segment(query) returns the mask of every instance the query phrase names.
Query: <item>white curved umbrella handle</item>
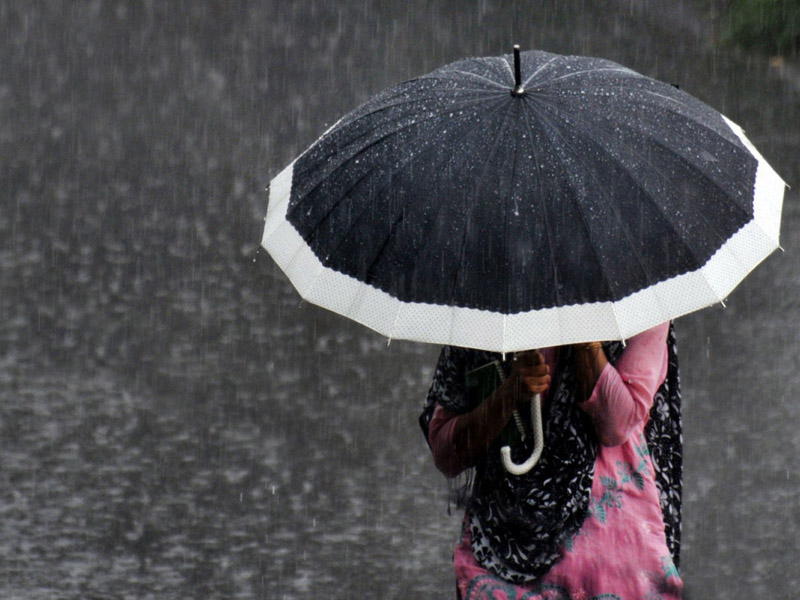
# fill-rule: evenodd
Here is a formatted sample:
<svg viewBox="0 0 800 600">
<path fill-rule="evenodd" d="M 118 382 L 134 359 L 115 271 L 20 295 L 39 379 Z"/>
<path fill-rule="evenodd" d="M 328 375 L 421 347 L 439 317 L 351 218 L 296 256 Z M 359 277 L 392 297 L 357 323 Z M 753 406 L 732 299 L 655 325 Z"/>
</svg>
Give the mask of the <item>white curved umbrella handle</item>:
<svg viewBox="0 0 800 600">
<path fill-rule="evenodd" d="M 541 455 L 543 448 L 543 432 L 541 410 L 541 403 L 540 394 L 536 393 L 531 402 L 531 422 L 535 446 L 532 455 L 524 462 L 519 464 L 514 462 L 511 457 L 511 450 L 509 446 L 503 446 L 501 449 L 501 457 L 503 465 L 508 472 L 518 476 L 528 473 L 537 463 Z"/>
</svg>

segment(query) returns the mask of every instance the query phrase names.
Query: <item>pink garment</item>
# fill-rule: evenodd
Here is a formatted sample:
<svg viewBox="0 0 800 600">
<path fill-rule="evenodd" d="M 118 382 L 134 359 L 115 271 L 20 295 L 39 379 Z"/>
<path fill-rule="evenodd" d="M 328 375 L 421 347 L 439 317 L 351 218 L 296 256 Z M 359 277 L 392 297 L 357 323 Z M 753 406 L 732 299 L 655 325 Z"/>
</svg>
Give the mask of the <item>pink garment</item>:
<svg viewBox="0 0 800 600">
<path fill-rule="evenodd" d="M 658 490 L 653 479 L 655 473 L 644 436 L 644 430 L 655 393 L 667 375 L 667 323 L 632 337 L 617 363 L 604 369 L 589 399 L 581 406 L 591 417 L 600 442 L 595 464 L 590 513 L 579 532 L 562 550 L 562 558 L 534 587 L 515 586 L 491 574 L 478 564 L 472 552 L 468 526 L 455 549 L 454 563 L 460 596 L 465 600 L 589 600 L 593 598 L 615 600 L 675 600 L 681 597 L 683 585 L 667 548 Z M 430 425 L 429 438 L 436 466 L 448 476 L 453 476 L 465 468 L 453 453 L 452 433 L 458 416 L 437 405 Z M 550 348 L 542 351 L 552 373 L 555 369 L 556 349 Z"/>
</svg>

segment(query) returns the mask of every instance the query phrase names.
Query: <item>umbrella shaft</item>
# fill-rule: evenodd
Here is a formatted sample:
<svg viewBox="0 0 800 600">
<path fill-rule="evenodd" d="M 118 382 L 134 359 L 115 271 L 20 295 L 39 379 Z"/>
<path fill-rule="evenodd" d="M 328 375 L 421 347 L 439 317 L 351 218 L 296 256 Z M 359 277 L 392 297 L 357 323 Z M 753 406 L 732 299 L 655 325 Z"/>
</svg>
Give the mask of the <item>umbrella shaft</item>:
<svg viewBox="0 0 800 600">
<path fill-rule="evenodd" d="M 515 86 L 511 93 L 513 96 L 517 96 L 522 95 L 525 91 L 521 84 L 521 76 L 520 53 L 520 49 L 519 45 L 514 45 L 514 66 Z"/>
</svg>

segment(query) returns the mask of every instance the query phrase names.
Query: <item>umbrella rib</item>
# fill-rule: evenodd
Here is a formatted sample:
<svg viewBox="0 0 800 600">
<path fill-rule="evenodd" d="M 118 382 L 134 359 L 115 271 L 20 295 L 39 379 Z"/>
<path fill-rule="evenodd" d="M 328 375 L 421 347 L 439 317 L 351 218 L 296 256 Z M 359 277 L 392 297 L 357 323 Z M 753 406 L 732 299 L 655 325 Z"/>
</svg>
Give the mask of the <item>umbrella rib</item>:
<svg viewBox="0 0 800 600">
<path fill-rule="evenodd" d="M 392 236 L 387 235 L 383 243 L 370 264 L 367 272 L 371 272 L 374 266 L 383 254 Z M 446 204 L 445 202 L 440 202 L 435 218 L 431 219 L 428 231 L 436 222 L 441 211 Z M 453 145 L 461 145 L 465 139 L 466 139 L 476 130 L 474 127 L 470 127 L 459 141 L 459 143 Z M 493 114 L 497 110 L 503 107 L 504 101 L 496 106 L 492 111 L 488 112 L 486 116 Z M 436 143 L 442 136 L 438 136 L 429 146 L 428 149 L 434 148 Z M 414 261 L 414 265 L 418 260 L 418 258 L 425 246 L 424 244 L 417 252 L 417 256 Z M 392 231 L 394 230 L 401 219 L 400 217 L 392 226 Z M 426 235 L 422 236 L 422 239 L 429 239 L 426 231 Z M 404 166 L 414 159 L 411 159 L 402 165 Z M 414 158 L 419 158 L 421 152 Z M 389 186 L 388 185 L 381 189 L 384 189 Z M 471 126 L 471 123 L 467 124 Z"/>
<path fill-rule="evenodd" d="M 559 282 L 559 276 L 552 243 L 553 238 L 550 221 L 548 217 L 545 204 L 541 203 L 542 214 L 545 224 L 545 230 L 548 242 L 547 244 L 554 283 L 554 291 L 556 299 L 556 305 L 561 307 L 562 303 Z M 527 111 L 523 111 L 524 118 L 530 132 L 529 141 L 534 158 L 536 179 L 537 184 L 541 190 L 542 179 L 540 168 L 540 161 L 538 157 L 537 147 L 534 143 L 534 130 L 531 124 Z"/>
<path fill-rule="evenodd" d="M 512 67 L 511 59 L 506 57 L 499 57 L 499 59 L 506 67 L 511 77 L 511 82 L 515 82 L 516 77 L 514 71 Z M 507 55 L 510 56 L 512 55 Z"/>
<path fill-rule="evenodd" d="M 589 69 L 571 72 L 549 80 L 548 83 L 558 82 L 579 75 L 589 73 L 612 72 L 626 73 L 640 77 L 640 75 L 633 70 L 622 67 L 618 67 L 614 68 L 610 67 L 604 68 Z"/>
<path fill-rule="evenodd" d="M 342 124 L 338 131 L 345 127 L 349 127 L 358 122 L 369 117 L 376 115 L 381 112 L 406 105 L 420 104 L 429 99 L 437 96 L 448 97 L 443 93 L 441 94 L 431 94 L 421 95 L 413 100 L 409 100 L 404 102 L 397 102 L 376 107 L 368 112 Z M 474 90 L 481 92 L 482 96 L 471 98 L 469 100 L 461 102 L 457 107 L 448 108 L 437 113 L 433 116 L 417 119 L 411 125 L 418 123 L 422 123 L 434 119 L 444 117 L 446 113 L 450 113 L 467 107 L 487 101 L 487 96 L 494 97 L 497 93 L 486 90 Z M 408 110 L 402 112 L 402 114 L 394 119 L 385 121 L 386 124 L 393 123 L 416 114 L 412 111 Z M 375 131 L 370 129 L 363 134 L 352 140 L 358 140 L 367 135 Z M 389 134 L 402 130 L 398 129 L 391 132 Z"/>
<path fill-rule="evenodd" d="M 701 171 L 696 174 L 702 178 L 710 182 L 714 187 L 719 189 L 720 187 L 709 175 Z M 684 163 L 690 167 L 694 167 L 694 165 L 682 155 L 673 152 L 674 156 L 676 156 L 680 162 Z M 665 150 L 672 151 L 668 146 L 654 139 L 654 143 Z M 708 220 L 701 212 L 701 216 L 709 227 L 713 227 L 713 223 Z M 741 209 L 740 212 L 743 212 L 748 219 L 748 220 L 753 217 L 745 210 Z M 740 172 L 736 174 L 736 179 L 742 179 Z M 683 140 L 692 141 L 682 136 L 681 136 Z M 741 208 L 734 203 L 733 206 L 736 208 Z M 661 170 L 658 170 L 659 174 L 663 174 Z M 727 238 L 720 236 L 723 240 Z M 753 160 L 757 160 L 754 157 Z"/>
<path fill-rule="evenodd" d="M 728 143 L 734 145 L 740 143 L 731 130 L 733 141 L 727 138 L 715 129 L 705 124 L 701 121 L 691 119 L 692 124 L 706 131 L 715 137 L 719 138 Z M 684 118 L 690 121 L 689 117 L 670 107 L 661 105 L 657 107 L 667 112 Z M 689 140 L 689 138 L 682 136 L 685 139 Z"/>
<path fill-rule="evenodd" d="M 636 91 L 640 92 L 644 95 L 671 100 L 673 105 L 684 107 L 691 109 L 691 106 L 681 102 L 677 99 L 644 89 L 637 89 Z M 672 107 L 655 103 L 648 103 L 642 105 L 651 107 L 654 109 L 666 111 L 688 120 L 691 118 Z M 707 131 L 713 135 L 725 139 L 717 130 L 707 125 L 702 121 L 691 119 L 691 120 L 693 124 Z M 580 97 L 582 94 L 576 91 L 564 90 L 559 92 L 559 94 Z M 589 94 L 593 96 L 604 95 L 602 94 Z M 550 105 L 550 108 L 554 108 L 558 112 L 555 106 Z M 576 114 L 571 115 L 579 119 Z M 733 139 L 737 139 L 734 134 Z"/>
<path fill-rule="evenodd" d="M 517 144 L 515 142 L 514 147 L 514 151 L 511 162 L 511 171 L 509 191 L 510 198 L 514 196 L 515 181 L 517 176 L 519 153 Z M 506 297 L 506 304 L 503 316 L 503 329 L 502 338 L 504 349 L 507 336 L 507 319 L 512 309 L 512 292 L 507 288 Z M 508 241 L 510 228 L 510 207 L 503 211 L 504 217 L 504 221 L 503 240 Z M 503 281 L 511 282 L 513 272 L 511 260 L 506 260 L 506 276 Z M 515 211 L 518 215 L 518 199 L 514 197 Z M 525 112 L 523 104 L 521 112 L 524 118 Z M 510 289 L 510 284 L 506 284 Z"/>
<path fill-rule="evenodd" d="M 389 138 L 421 123 L 432 121 L 437 119 L 450 118 L 449 116 L 445 117 L 444 113 L 440 113 L 435 116 L 428 117 L 423 119 L 416 119 L 411 123 L 403 127 L 389 131 L 384 135 L 363 147 L 356 153 L 347 159 L 348 160 L 360 155 L 371 147 L 379 143 L 383 142 Z M 344 163 L 335 169 L 337 170 L 346 165 Z M 480 102 L 485 102 L 485 99 L 480 99 Z M 474 100 L 474 103 L 478 104 L 478 100 Z M 364 136 L 359 136 L 356 140 L 360 139 Z M 436 141 L 442 136 L 437 136 Z M 369 134 L 371 132 L 367 132 L 365 135 Z M 337 153 L 342 151 L 338 149 Z M 411 115 L 403 115 L 407 117 Z M 430 146 L 430 142 L 426 145 Z M 405 166 L 406 162 L 402 164 Z"/>
<path fill-rule="evenodd" d="M 731 129 L 731 139 L 728 139 L 717 130 L 707 125 L 702 121 L 688 117 L 672 106 L 653 104 L 652 106 L 691 121 L 693 125 L 695 125 L 701 128 L 718 138 L 721 138 L 729 143 L 741 144 L 741 142 Z M 673 105 L 687 108 L 691 110 L 691 106 L 681 102 L 676 99 L 648 90 L 641 90 L 644 95 L 671 100 Z M 708 107 L 712 111 L 721 117 L 721 113 Z M 726 127 L 730 129 L 726 123 Z"/>
<path fill-rule="evenodd" d="M 401 170 L 412 161 L 417 160 L 426 153 L 435 148 L 437 143 L 448 132 L 442 132 L 437 136 L 429 140 L 424 149 L 413 156 L 400 163 L 399 167 L 395 171 L 384 185 L 374 193 L 373 197 L 379 194 L 388 188 L 391 184 L 394 178 L 395 174 Z M 390 236 L 387 236 L 380 248 L 375 257 L 371 262 L 367 271 L 369 273 L 382 255 L 388 245 Z M 361 212 L 352 223 L 348 231 L 357 228 L 356 225 L 360 219 L 369 209 L 370 205 L 366 204 Z M 336 246 L 331 250 L 330 254 L 335 254 L 342 243 L 344 243 L 348 236 L 342 236 Z M 319 226 L 333 211 L 333 209 L 327 212 L 325 217 L 316 224 L 315 228 Z M 393 231 L 402 219 L 402 212 L 400 216 L 393 224 L 392 229 Z M 462 140 L 475 131 L 475 127 L 470 127 Z M 501 107 L 505 102 L 500 102 L 497 107 Z M 440 208 L 446 203 L 440 203 Z M 472 123 L 466 123 L 466 125 L 472 125 Z"/>
<path fill-rule="evenodd" d="M 678 193 L 680 192 L 658 166 L 642 155 L 637 153 L 637 155 L 645 161 L 647 165 L 651 167 L 658 175 Z M 650 192 L 645 188 L 640 188 L 666 222 L 670 222 L 668 216 Z M 720 242 L 724 242 L 726 238 L 722 236 L 717 232 L 716 228 L 702 213 L 698 213 L 706 224 L 715 234 Z M 630 177 L 632 181 L 637 181 L 634 171 L 626 167 L 621 163 L 617 162 L 620 168 Z M 594 144 L 599 150 L 613 158 L 617 158 L 606 147 L 606 146 L 592 140 Z M 681 239 L 682 245 L 697 262 L 697 255 L 691 246 L 685 241 Z M 570 115 L 584 124 L 588 122 L 576 115 Z M 617 219 L 622 225 L 624 222 L 617 214 Z M 636 245 L 631 244 L 633 248 Z M 641 263 L 641 259 L 637 259 Z"/>
<path fill-rule="evenodd" d="M 442 90 L 443 93 L 446 92 L 451 94 L 455 92 L 461 93 L 466 92 L 471 92 L 477 94 L 482 94 L 492 96 L 507 92 L 507 88 L 498 85 L 498 92 L 493 89 L 474 87 L 459 87 L 456 89 Z M 439 80 L 447 82 L 451 82 L 449 78 L 434 76 L 428 76 L 424 79 Z M 421 96 L 418 91 L 413 91 L 417 96 Z M 417 101 L 418 99 L 413 100 Z"/>
<path fill-rule="evenodd" d="M 362 154 L 374 145 L 381 143 L 393 136 L 421 123 L 435 120 L 438 118 L 448 118 L 441 113 L 435 116 L 417 120 L 399 129 L 394 129 L 360 149 L 359 151 L 347 159 L 350 160 Z M 402 168 L 416 157 L 411 157 L 407 160 L 400 163 Z M 432 141 L 437 141 L 448 132 L 444 131 Z M 433 143 L 429 141 L 425 146 L 427 149 L 435 146 Z M 346 166 L 344 162 L 334 170 L 338 170 Z M 315 186 L 311 191 L 319 186 Z M 386 188 L 381 188 L 381 191 Z"/>
<path fill-rule="evenodd" d="M 637 153 L 639 157 L 643 159 L 663 181 L 667 183 L 677 194 L 681 193 L 677 187 L 657 165 L 642 155 Z M 708 229 L 713 231 L 720 243 L 724 243 L 727 237 L 719 233 L 715 224 L 706 217 L 706 215 L 698 211 L 696 214 L 702 219 Z M 640 188 L 645 192 L 646 196 L 668 223 L 669 221 L 668 216 L 649 191 L 644 188 Z M 716 188 L 720 188 L 708 175 L 702 172 L 696 172 L 695 174 L 710 182 Z M 697 258 L 696 253 L 687 243 L 682 244 L 696 260 Z M 623 166 L 624 171 L 630 176 L 632 180 L 636 181 L 635 172 L 628 169 Z M 680 155 L 672 153 L 680 160 L 691 167 L 693 165 Z M 662 148 L 669 150 L 671 149 L 653 138 L 653 143 Z M 745 215 L 748 219 L 752 216 L 745 213 Z M 598 144 L 605 152 L 607 150 Z"/>
<path fill-rule="evenodd" d="M 474 127 L 470 127 L 459 140 L 458 143 L 453 145 L 457 147 L 462 145 L 465 140 L 478 129 Z M 446 204 L 445 202 L 440 202 L 437 211 L 435 218 L 431 219 L 428 231 L 433 227 Z M 496 107 L 484 115 L 486 117 L 493 115 L 495 112 L 500 110 L 506 103 L 506 99 L 504 97 L 500 103 L 499 101 Z M 426 246 L 425 242 L 417 252 L 417 255 L 414 260 L 414 264 L 418 263 L 419 258 Z M 426 231 L 426 235 L 422 236 L 422 239 L 426 240 L 430 239 Z M 455 277 L 454 280 L 453 290 L 455 287 Z M 451 298 L 452 296 L 452 289 L 451 291 Z"/>
<path fill-rule="evenodd" d="M 417 104 L 430 97 L 435 97 L 434 93 L 433 95 L 420 95 L 412 101 L 404 101 L 381 105 L 350 120 L 345 122 L 348 117 L 345 117 L 342 124 L 334 131 L 329 131 L 315 142 L 311 147 L 312 148 L 324 139 L 328 138 L 334 133 L 339 132 L 344 128 L 352 126 L 357 123 L 366 118 L 371 117 L 381 112 L 405 105 Z M 415 120 L 414 122 L 403 128 L 393 130 L 378 140 L 379 141 L 393 134 L 404 130 L 408 127 L 440 117 L 445 116 L 443 111 L 434 116 Z M 461 103 L 455 110 L 462 109 L 473 104 L 478 104 L 486 101 L 486 97 L 477 97 Z M 404 111 L 401 115 L 392 120 L 387 120 L 386 124 L 396 122 L 413 114 L 411 111 Z M 350 144 L 375 132 L 370 128 L 361 135 L 351 140 Z M 484 94 L 490 94 L 487 90 L 475 89 Z M 337 151 L 330 156 L 341 152 L 337 147 Z M 388 96 L 386 101 L 392 98 L 396 96 Z"/>
<path fill-rule="evenodd" d="M 410 102 L 401 102 L 377 108 L 341 125 L 337 132 L 356 123 L 365 118 L 375 115 L 380 112 L 406 104 L 413 104 Z M 374 144 L 417 124 L 424 123 L 437 118 L 445 118 L 445 111 L 436 114 L 436 115 L 414 120 L 413 122 L 401 128 L 391 130 L 374 142 Z M 486 102 L 486 98 L 474 98 L 462 103 L 456 108 L 447 110 L 453 111 L 458 110 L 471 105 Z M 393 120 L 386 120 L 386 124 L 396 122 L 414 115 L 410 112 L 405 112 Z M 348 145 L 352 145 L 354 142 L 359 140 L 374 133 L 374 129 L 369 129 L 361 135 L 351 140 Z M 341 149 L 338 147 L 333 155 L 341 153 Z M 421 101 L 417 99 L 413 103 L 417 103 Z"/>
<path fill-rule="evenodd" d="M 619 225 L 624 232 L 630 248 L 634 256 L 639 267 L 644 274 L 648 282 L 651 282 L 651 275 L 646 267 L 642 255 L 627 228 L 624 220 L 616 209 L 613 202 L 608 202 L 611 208 Z M 669 222 L 666 215 L 652 196 L 646 189 L 642 188 L 646 196 L 656 208 L 666 222 Z M 596 175 L 593 170 L 585 170 L 602 194 L 606 197 L 606 192 L 597 180 Z M 681 243 L 692 256 L 695 256 L 693 250 L 685 241 L 681 239 Z M 597 147 L 604 153 L 608 154 L 607 148 L 591 140 L 593 146 Z M 620 165 L 633 181 L 637 181 L 633 173 L 628 169 Z M 655 170 L 663 177 L 660 170 Z"/>
<path fill-rule="evenodd" d="M 410 95 L 403 87 L 399 86 L 394 91 L 395 93 L 386 95 L 382 100 L 383 103 L 399 98 L 403 98 L 402 100 L 388 104 L 378 104 L 375 109 L 360 115 L 358 119 L 371 115 L 386 109 L 407 104 L 421 103 L 429 98 L 439 95 L 447 97 L 454 91 L 450 89 L 443 89 L 432 86 L 426 89 L 412 89 L 413 95 L 413 99 L 409 99 Z M 498 93 L 485 88 L 463 88 L 458 88 L 458 92 L 473 92 L 483 94 L 489 94 L 493 95 Z M 445 78 L 431 76 L 424 78 L 437 81 L 450 81 Z"/>
<path fill-rule="evenodd" d="M 338 170 L 346 166 L 348 161 L 356 157 L 361 155 L 370 148 L 397 134 L 417 125 L 436 119 L 436 117 L 428 117 L 428 118 L 416 120 L 403 126 L 389 131 L 365 145 L 358 148 L 355 153 L 342 159 L 341 163 L 329 172 L 327 176 L 322 178 L 316 185 L 308 190 L 306 194 L 310 193 L 316 189 L 324 180 Z M 375 133 L 375 130 L 368 130 L 363 134 L 351 139 L 345 147 L 353 146 L 358 141 Z M 328 154 L 327 158 L 329 159 L 334 156 L 341 155 L 343 151 L 342 147 L 337 145 L 334 152 Z M 404 115 L 394 120 L 396 122 L 410 115 Z M 305 174 L 300 171 L 299 175 Z M 311 168 L 316 167 L 313 164 Z"/>
<path fill-rule="evenodd" d="M 580 202 L 574 200 L 573 204 L 581 218 L 581 222 L 590 242 L 589 246 L 595 258 L 596 263 L 601 266 L 602 262 L 592 241 L 591 229 L 588 224 Z M 585 164 L 581 158 L 581 154 L 575 151 L 569 141 L 562 136 L 558 128 L 555 127 L 547 116 L 538 111 L 541 116 L 544 123 L 548 125 L 550 130 L 561 140 L 564 146 L 571 149 L 573 154 L 580 163 Z M 565 164 L 561 155 L 553 141 L 548 135 L 544 137 L 548 139 L 555 150 L 555 154 L 566 172 L 570 171 Z M 601 269 L 606 287 L 616 299 L 615 289 L 606 275 L 605 271 Z M 571 180 L 567 178 L 569 187 L 574 190 Z M 637 256 L 637 262 L 642 263 Z M 642 270 L 647 273 L 644 269 Z"/>
<path fill-rule="evenodd" d="M 527 86 L 537 75 L 551 65 L 555 61 L 560 57 L 555 56 L 541 65 L 537 69 L 523 84 L 523 86 Z"/>
<path fill-rule="evenodd" d="M 498 82 L 481 75 L 467 71 L 458 70 L 457 68 L 452 70 L 448 70 L 448 72 L 453 72 L 457 73 L 478 79 L 486 82 L 499 89 L 506 90 L 506 86 Z M 476 90 L 480 90 L 480 88 L 475 88 Z M 440 79 L 439 77 L 435 77 L 436 79 Z M 446 80 L 448 78 L 440 78 Z"/>
<path fill-rule="evenodd" d="M 504 103 L 506 110 L 505 114 L 499 127 L 491 148 L 486 154 L 483 167 L 480 178 L 477 179 L 472 193 L 472 201 L 475 197 L 487 172 L 490 160 L 496 149 L 500 140 L 501 134 L 508 119 L 508 116 L 513 104 L 509 102 Z M 465 226 L 462 234 L 460 254 L 458 262 L 458 266 L 455 272 L 450 296 L 452 299 L 455 295 L 455 291 L 459 281 L 459 275 L 462 271 L 462 267 L 466 253 L 466 238 L 469 227 Z M 490 116 L 487 113 L 486 117 Z M 503 104 L 499 106 L 502 108 Z"/>
<path fill-rule="evenodd" d="M 739 143 L 738 138 L 734 144 L 723 135 L 716 130 L 699 121 L 692 121 L 692 122 L 710 133 L 714 137 L 734 146 Z M 694 142 L 678 130 L 677 135 L 688 143 L 693 144 Z M 712 183 L 715 187 L 719 187 L 709 176 L 701 172 L 700 175 Z M 758 162 L 757 158 L 753 156 L 751 152 L 746 148 L 741 149 Z M 676 111 L 667 107 L 662 107 L 667 111 L 674 114 L 681 114 Z M 669 150 L 668 147 L 656 141 L 655 143 L 662 147 Z M 737 177 L 741 178 L 741 173 L 737 173 Z M 682 157 L 679 157 L 685 162 L 689 162 Z"/>
<path fill-rule="evenodd" d="M 389 132 L 374 140 L 368 144 L 361 147 L 357 151 L 331 170 L 326 176 L 320 178 L 315 185 L 304 192 L 303 197 L 306 198 L 315 191 L 322 185 L 336 172 L 347 167 L 349 161 L 364 154 L 367 150 L 393 136 L 421 123 L 434 119 L 436 117 L 413 122 L 407 125 Z M 314 224 L 313 228 L 316 228 L 328 218 L 331 212 L 337 208 L 338 202 L 330 205 Z M 365 175 L 361 177 L 349 188 L 344 196 L 345 197 L 362 182 L 365 176 L 373 172 L 374 168 L 368 171 Z M 354 139 L 353 141 L 360 139 L 372 132 L 366 132 L 365 134 Z M 294 207 L 297 211 L 301 207 L 301 203 L 296 203 Z M 338 151 L 331 156 L 342 153 L 340 147 Z M 304 172 L 298 172 L 296 176 L 302 176 Z"/>
<path fill-rule="evenodd" d="M 347 162 L 358 156 L 360 156 L 370 148 L 414 126 L 439 118 L 445 118 L 441 112 L 438 116 L 417 120 L 402 127 L 390 131 L 366 145 L 362 147 L 356 152 L 330 171 L 326 176 L 321 178 L 314 186 L 304 192 L 304 197 L 312 193 L 329 178 L 332 174 L 341 169 L 346 168 Z M 334 204 L 323 214 L 315 226 L 316 227 L 326 219 L 328 215 L 337 205 Z M 358 137 L 353 139 L 351 143 L 361 139 L 374 131 L 368 131 Z M 337 152 L 328 156 L 328 158 L 341 153 L 342 149 L 337 147 Z M 298 171 L 297 175 L 302 177 L 303 173 Z M 353 185 L 348 192 L 355 188 Z M 395 122 L 401 120 L 398 117 Z M 362 180 L 359 179 L 358 183 Z"/>
</svg>

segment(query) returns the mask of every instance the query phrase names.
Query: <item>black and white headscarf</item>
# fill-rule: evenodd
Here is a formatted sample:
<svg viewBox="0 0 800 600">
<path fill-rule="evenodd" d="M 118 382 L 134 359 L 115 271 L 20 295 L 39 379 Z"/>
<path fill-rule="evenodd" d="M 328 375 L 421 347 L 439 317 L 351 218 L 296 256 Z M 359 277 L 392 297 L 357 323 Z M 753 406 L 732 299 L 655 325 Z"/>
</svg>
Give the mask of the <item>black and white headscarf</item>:
<svg viewBox="0 0 800 600">
<path fill-rule="evenodd" d="M 571 347 L 561 347 L 556 372 L 553 377 L 544 425 L 545 444 L 540 460 L 530 472 L 521 476 L 508 475 L 501 463 L 499 453 L 493 448 L 476 464 L 468 514 L 473 554 L 480 565 L 508 581 L 518 584 L 533 583 L 559 560 L 561 546 L 578 532 L 588 514 L 598 441 L 589 417 L 579 407 L 577 401 L 578 386 Z M 682 472 L 681 408 L 677 357 L 674 329 L 670 323 L 668 339 L 668 374 L 655 396 L 645 434 L 655 469 L 668 546 L 675 564 L 679 563 Z M 441 353 L 420 421 L 427 438 L 428 427 L 436 402 L 451 412 L 463 414 L 476 407 L 468 404 L 464 393 L 466 372 L 500 358 L 500 354 L 445 345 Z M 531 455 L 533 441 L 530 437 L 511 451 L 516 462 Z M 623 350 L 621 342 L 603 344 L 608 360 L 615 364 Z M 502 363 L 508 374 L 514 356 L 510 356 Z"/>
</svg>

